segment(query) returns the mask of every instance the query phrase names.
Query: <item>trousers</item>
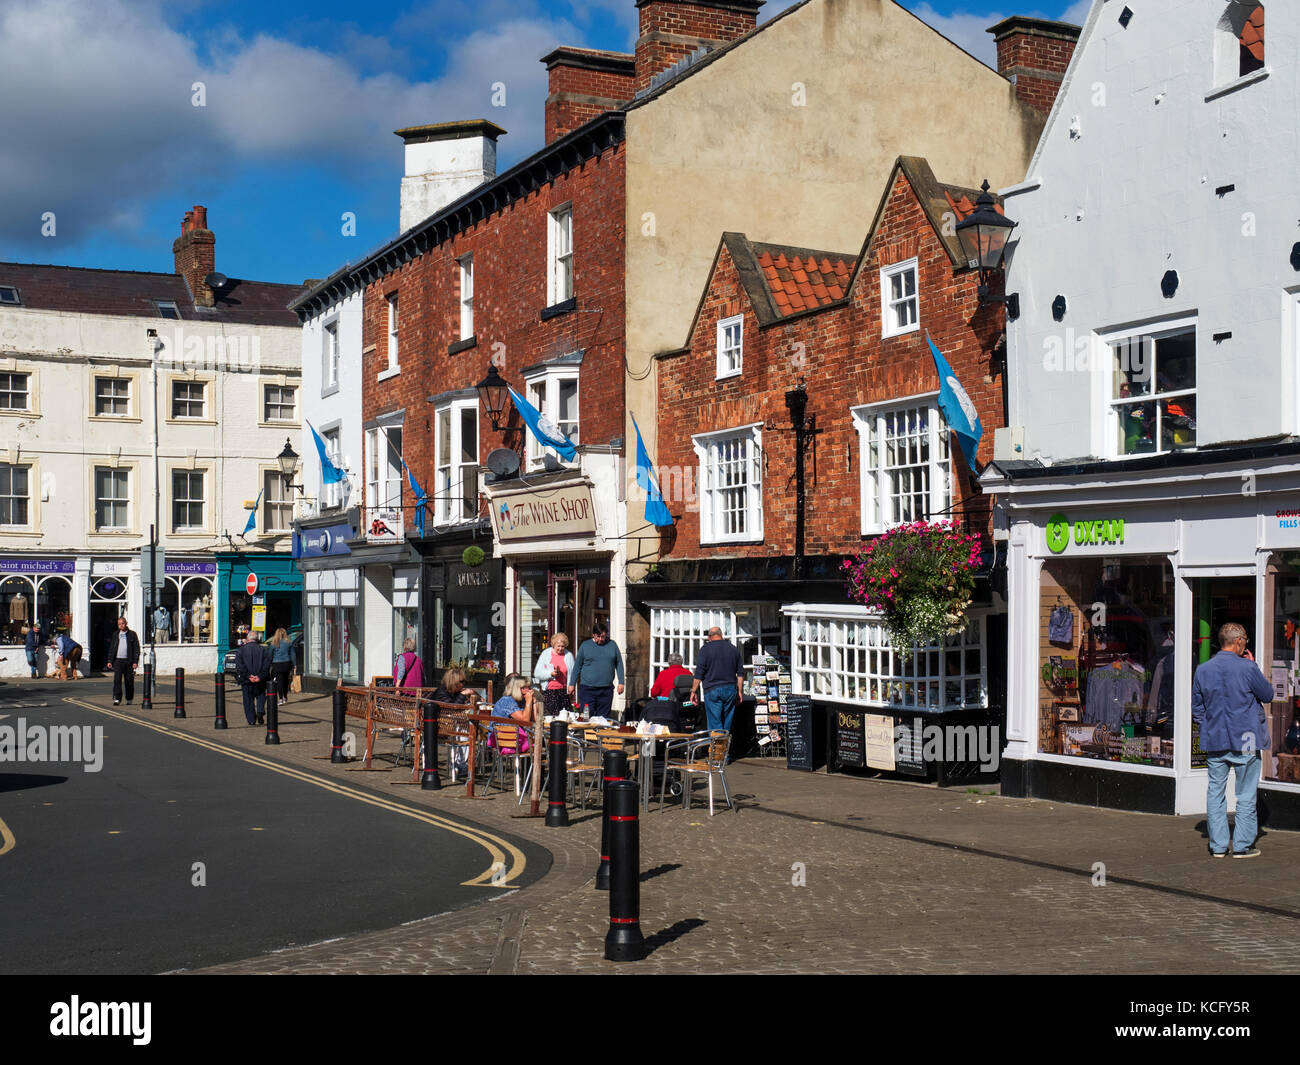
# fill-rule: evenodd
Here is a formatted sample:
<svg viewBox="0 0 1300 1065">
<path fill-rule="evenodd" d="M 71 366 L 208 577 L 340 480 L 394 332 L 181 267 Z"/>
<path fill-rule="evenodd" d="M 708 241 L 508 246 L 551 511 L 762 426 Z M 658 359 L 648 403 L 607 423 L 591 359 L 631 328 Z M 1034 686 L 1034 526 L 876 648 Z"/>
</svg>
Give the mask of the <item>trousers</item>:
<svg viewBox="0 0 1300 1065">
<path fill-rule="evenodd" d="M 115 659 L 113 663 L 113 698 L 116 703 L 123 698 L 123 688 L 125 691 L 125 699 L 128 703 L 132 702 L 134 694 L 134 669 L 128 659 Z"/>
<path fill-rule="evenodd" d="M 731 733 L 737 702 L 736 686 L 730 684 L 725 686 L 716 686 L 704 691 L 704 702 L 708 727 L 710 731 L 722 730 Z"/>
<path fill-rule="evenodd" d="M 1217 854 L 1227 851 L 1229 844 L 1229 829 L 1226 806 L 1226 787 L 1229 770 L 1235 770 L 1236 814 L 1232 842 L 1234 851 L 1243 852 L 1250 849 L 1257 836 L 1257 791 L 1262 765 L 1260 753 L 1245 754 L 1233 751 L 1208 753 L 1207 822 L 1210 849 Z"/>
</svg>

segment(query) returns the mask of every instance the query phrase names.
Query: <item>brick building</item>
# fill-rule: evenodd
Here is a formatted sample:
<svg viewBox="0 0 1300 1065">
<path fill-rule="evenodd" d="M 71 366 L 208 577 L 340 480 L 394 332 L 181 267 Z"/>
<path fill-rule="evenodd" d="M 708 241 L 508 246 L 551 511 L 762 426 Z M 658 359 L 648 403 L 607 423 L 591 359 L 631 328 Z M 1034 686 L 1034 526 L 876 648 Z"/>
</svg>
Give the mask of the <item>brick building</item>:
<svg viewBox="0 0 1300 1065">
<path fill-rule="evenodd" d="M 659 469 L 676 523 L 646 593 L 654 673 L 677 651 L 690 663 L 710 626 L 717 625 L 740 646 L 747 665 L 755 655 L 790 655 L 794 693 L 810 695 L 829 708 L 880 713 L 972 709 L 1000 700 L 997 664 L 1006 661 L 988 579 L 983 580 L 968 632 L 904 660 L 890 650 L 882 625 L 847 598 L 839 564 L 872 537 L 901 522 L 955 518 L 983 537 L 992 561 L 991 512 L 937 406 L 940 381 L 926 336 L 940 349 L 979 413 L 984 431 L 976 461 L 991 459 L 994 429 L 1005 424 L 1002 359 L 1004 309 L 997 303 L 980 304 L 978 272 L 969 269 L 954 226 L 972 210 L 978 191 L 938 181 L 924 158 L 898 158 L 862 248 L 856 253 L 757 243 L 738 233 L 724 233 L 685 347 L 659 356 Z M 803 414 L 813 432 L 804 449 L 803 496 L 798 491 L 796 425 Z"/>
</svg>

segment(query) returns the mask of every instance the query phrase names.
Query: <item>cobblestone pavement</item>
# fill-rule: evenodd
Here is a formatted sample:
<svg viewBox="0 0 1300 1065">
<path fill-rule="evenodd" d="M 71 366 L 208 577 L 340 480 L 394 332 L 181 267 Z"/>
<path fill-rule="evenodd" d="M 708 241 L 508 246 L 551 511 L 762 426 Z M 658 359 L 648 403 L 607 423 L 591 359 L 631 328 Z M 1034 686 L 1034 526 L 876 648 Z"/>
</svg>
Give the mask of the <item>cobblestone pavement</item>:
<svg viewBox="0 0 1300 1065">
<path fill-rule="evenodd" d="M 547 829 L 539 819 L 521 818 L 512 794 L 469 800 L 461 787 L 428 793 L 410 785 L 409 769 L 367 774 L 328 763 L 329 700 L 299 697 L 282 712 L 280 747 L 264 747 L 263 730 L 234 723 L 226 733 L 211 729 L 211 684 L 192 678 L 189 719 L 173 721 L 169 702 L 146 716 L 153 721 L 544 844 L 554 855 L 553 869 L 537 883 L 491 902 L 392 929 L 257 957 L 203 971 L 229 973 L 895 972 L 900 973 L 1280 973 L 1300 970 L 1293 944 L 1300 929 L 1300 886 L 1291 875 L 1300 857 L 1300 834 L 1268 831 L 1259 841 L 1264 856 L 1251 861 L 1209 860 L 1202 818 L 1145 815 L 1001 797 L 991 788 L 948 790 L 897 781 L 797 773 L 777 761 L 744 760 L 727 770 L 737 812 L 653 807 L 641 820 L 641 924 L 652 951 L 643 962 L 615 964 L 603 960 L 608 895 L 594 890 L 600 818 L 574 809 L 568 829 Z M 87 687 L 76 694 L 90 703 L 108 705 L 108 697 Z"/>
</svg>

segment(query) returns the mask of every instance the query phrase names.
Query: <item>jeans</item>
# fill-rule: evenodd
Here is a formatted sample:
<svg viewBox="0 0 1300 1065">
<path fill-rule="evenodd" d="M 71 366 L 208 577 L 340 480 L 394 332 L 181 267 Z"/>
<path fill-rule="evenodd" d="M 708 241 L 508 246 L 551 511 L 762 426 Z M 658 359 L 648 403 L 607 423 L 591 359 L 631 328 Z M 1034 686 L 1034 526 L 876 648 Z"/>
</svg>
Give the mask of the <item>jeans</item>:
<svg viewBox="0 0 1300 1065">
<path fill-rule="evenodd" d="M 243 706 L 248 725 L 256 724 L 255 715 L 264 715 L 267 695 L 267 687 L 264 681 L 257 683 L 246 683 L 242 685 Z"/>
<path fill-rule="evenodd" d="M 577 710 L 589 706 L 591 716 L 602 716 L 608 719 L 611 713 L 614 693 L 614 686 L 602 687 L 595 687 L 579 684 L 577 688 Z"/>
<path fill-rule="evenodd" d="M 714 687 L 704 691 L 704 703 L 709 731 L 723 730 L 730 733 L 732 729 L 733 719 L 737 704 L 737 691 L 734 685 Z"/>
<path fill-rule="evenodd" d="M 1235 829 L 1233 833 L 1233 850 L 1239 853 L 1250 849 L 1257 836 L 1256 794 L 1262 766 L 1262 760 L 1259 752 L 1248 755 L 1232 751 L 1208 753 L 1207 822 L 1210 849 L 1216 853 L 1226 852 L 1229 845 L 1229 832 L 1225 796 L 1229 768 L 1235 768 L 1236 808 Z"/>
<path fill-rule="evenodd" d="M 32 678 L 38 677 L 37 652 L 29 649 L 26 653 L 26 657 L 31 673 Z"/>
</svg>

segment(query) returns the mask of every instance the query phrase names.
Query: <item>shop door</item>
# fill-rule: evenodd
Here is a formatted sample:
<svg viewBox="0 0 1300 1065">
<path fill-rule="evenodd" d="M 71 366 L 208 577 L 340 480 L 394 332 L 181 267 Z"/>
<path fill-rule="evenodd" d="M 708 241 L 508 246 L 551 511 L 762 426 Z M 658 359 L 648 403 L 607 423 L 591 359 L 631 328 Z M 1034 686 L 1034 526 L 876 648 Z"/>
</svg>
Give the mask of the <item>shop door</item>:
<svg viewBox="0 0 1300 1065">
<path fill-rule="evenodd" d="M 569 638 L 570 646 L 575 652 L 579 645 L 578 584 L 575 569 L 556 570 L 552 569 L 548 578 L 548 616 L 550 624 L 548 638 L 558 632 L 564 632 Z"/>
<path fill-rule="evenodd" d="M 1193 682 L 1196 669 L 1219 652 L 1218 632 L 1222 626 L 1231 622 L 1241 625 L 1246 631 L 1249 649 L 1252 655 L 1260 651 L 1256 639 L 1256 577 L 1243 575 L 1231 577 L 1194 577 L 1190 582 L 1192 595 L 1191 658 Z M 1197 741 L 1198 731 L 1194 725 L 1190 767 L 1203 770 L 1208 762 Z"/>
</svg>

